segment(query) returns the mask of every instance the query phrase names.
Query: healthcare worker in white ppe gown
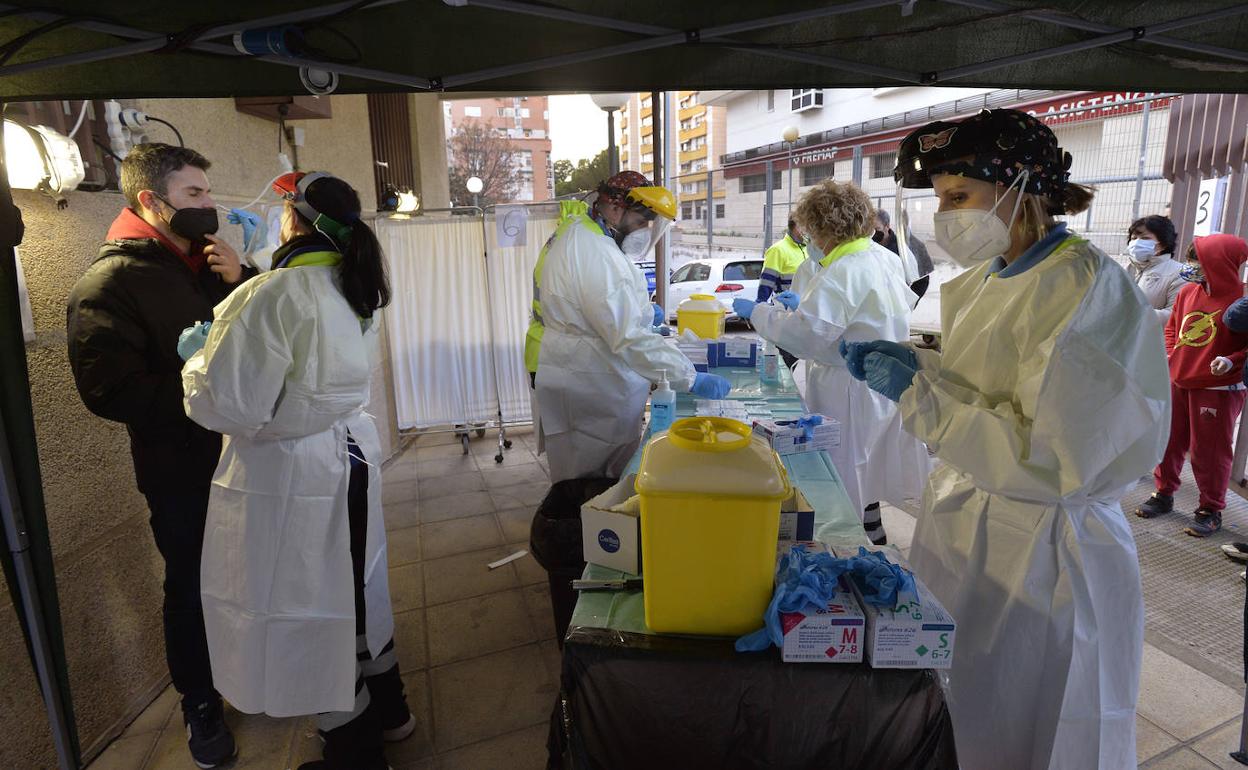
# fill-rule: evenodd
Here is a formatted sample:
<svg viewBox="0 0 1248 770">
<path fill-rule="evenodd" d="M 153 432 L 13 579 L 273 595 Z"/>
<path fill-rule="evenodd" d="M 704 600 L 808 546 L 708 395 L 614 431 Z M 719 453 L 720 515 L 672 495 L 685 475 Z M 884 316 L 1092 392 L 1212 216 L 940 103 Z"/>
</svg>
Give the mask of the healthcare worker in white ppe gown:
<svg viewBox="0 0 1248 770">
<path fill-rule="evenodd" d="M 804 234 L 810 256 L 793 280 L 794 290 L 778 294 L 774 305 L 738 299 L 733 303 L 738 316 L 749 319 L 761 336 L 807 362 L 806 404 L 810 411 L 836 419 L 842 428 L 841 444 L 829 453 L 870 539 L 877 544 L 887 543 L 878 505 L 883 500 L 899 505 L 920 496 L 929 471 L 929 458 L 922 444 L 903 430 L 897 405 L 850 376 L 839 350 L 841 340 L 864 341 L 883 338 L 900 342 L 908 339 L 911 310 L 917 298 L 909 288 L 902 261 L 892 252 L 871 240 L 876 210 L 867 194 L 855 185 L 827 180 L 803 195 L 792 215 Z"/>
<path fill-rule="evenodd" d="M 188 329 L 180 343 L 186 411 L 191 419 L 226 436 L 211 489 L 201 571 L 201 592 L 214 680 L 223 696 L 242 712 L 286 716 L 317 714 L 324 741 L 324 759 L 301 766 L 300 770 L 385 770 L 383 742 L 410 736 L 416 723 L 407 706 L 392 639 L 394 626 L 387 582 L 386 537 L 381 508 L 380 444 L 374 418 L 364 410 L 370 393 L 368 343 L 376 312 L 390 297 L 377 238 L 360 216 L 359 196 L 345 181 L 324 173 L 293 173 L 277 179 L 272 187 L 286 201 L 282 221 L 282 245 L 273 255 L 273 269 L 250 280 L 215 308 L 212 326 Z"/>
<path fill-rule="evenodd" d="M 727 379 L 698 371 L 675 346 L 654 331 L 662 321 L 662 310 L 648 301 L 647 282 L 634 260 L 646 257 L 676 216 L 676 202 L 670 191 L 653 185 L 636 171 L 623 171 L 601 184 L 591 208 L 566 212 L 555 235 L 544 249 L 534 273 L 535 299 L 527 353 L 540 343 L 535 381 L 540 436 L 553 482 L 586 477 L 620 477 L 640 443 L 643 412 L 652 385 L 665 376 L 674 391 L 691 391 L 704 398 L 723 398 L 730 391 Z"/>
<path fill-rule="evenodd" d="M 933 187 L 940 203 L 934 220 L 936 243 L 967 271 L 941 287 L 942 354 L 884 341 L 847 345 L 844 352 L 851 372 L 900 405 L 905 427 L 932 448 L 943 463 L 930 477 L 911 551 L 910 563 L 958 622 L 948 702 L 963 770 L 1119 770 L 1136 767 L 1135 712 L 1143 637 L 1143 605 L 1137 552 L 1118 499 L 1160 459 L 1168 438 L 1169 384 L 1159 322 L 1125 270 L 1052 217 L 1081 212 L 1091 203 L 1092 191 L 1069 182 L 1070 159 L 1047 126 L 1023 112 L 993 109 L 959 122 L 936 122 L 915 131 L 901 143 L 896 176 L 903 188 Z"/>
</svg>

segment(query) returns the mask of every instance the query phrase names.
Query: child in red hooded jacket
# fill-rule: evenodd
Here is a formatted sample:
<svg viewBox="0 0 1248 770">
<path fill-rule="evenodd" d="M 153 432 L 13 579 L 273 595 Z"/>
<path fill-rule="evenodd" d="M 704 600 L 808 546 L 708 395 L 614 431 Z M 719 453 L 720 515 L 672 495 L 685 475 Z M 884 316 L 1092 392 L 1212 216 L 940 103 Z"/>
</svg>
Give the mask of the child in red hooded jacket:
<svg viewBox="0 0 1248 770">
<path fill-rule="evenodd" d="M 1167 449 L 1154 474 L 1157 492 L 1135 512 L 1145 518 L 1171 512 L 1185 457 L 1190 454 L 1193 473 L 1200 493 L 1199 505 L 1185 533 L 1202 538 L 1220 530 L 1231 471 L 1235 426 L 1248 394 L 1242 381 L 1248 335 L 1234 332 L 1224 324 L 1223 314 L 1244 293 L 1239 271 L 1248 258 L 1248 242 L 1229 234 L 1196 238 L 1187 253 L 1182 275 L 1189 283 L 1180 291 L 1164 331 L 1171 378 L 1172 406 L 1171 431 Z"/>
</svg>

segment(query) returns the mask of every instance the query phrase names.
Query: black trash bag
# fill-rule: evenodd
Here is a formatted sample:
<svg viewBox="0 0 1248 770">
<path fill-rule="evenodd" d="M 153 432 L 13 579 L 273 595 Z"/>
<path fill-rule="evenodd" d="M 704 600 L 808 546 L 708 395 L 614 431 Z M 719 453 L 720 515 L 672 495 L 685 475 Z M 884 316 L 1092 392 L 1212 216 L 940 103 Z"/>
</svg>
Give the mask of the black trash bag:
<svg viewBox="0 0 1248 770">
<path fill-rule="evenodd" d="M 585 564 L 582 547 L 581 505 L 615 485 L 619 479 L 605 478 L 583 478 L 557 482 L 550 489 L 538 508 L 532 521 L 530 537 L 530 549 L 535 559 L 549 572 L 576 568 L 578 577 Z"/>
<path fill-rule="evenodd" d="M 530 550 L 535 558 L 548 574 L 557 641 L 561 649 L 576 603 L 576 593 L 572 588 L 571 582 L 580 577 L 585 567 L 582 543 L 581 505 L 615 485 L 619 479 L 605 478 L 587 478 L 561 481 L 553 485 L 535 513 L 531 527 Z"/>
</svg>

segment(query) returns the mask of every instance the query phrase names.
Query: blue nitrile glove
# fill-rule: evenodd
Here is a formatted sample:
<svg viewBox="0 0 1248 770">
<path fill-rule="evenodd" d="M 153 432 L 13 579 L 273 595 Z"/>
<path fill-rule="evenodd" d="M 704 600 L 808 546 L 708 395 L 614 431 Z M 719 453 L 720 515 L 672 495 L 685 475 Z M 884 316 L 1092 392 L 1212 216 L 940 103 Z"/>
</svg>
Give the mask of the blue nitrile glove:
<svg viewBox="0 0 1248 770">
<path fill-rule="evenodd" d="M 698 372 L 689 392 L 705 399 L 717 400 L 725 398 L 731 390 L 731 384 L 727 379 L 721 376 L 713 374 Z"/>
<path fill-rule="evenodd" d="M 671 327 L 664 325 L 656 325 L 651 327 L 651 332 L 664 337 L 670 336 L 673 333 Z"/>
<path fill-rule="evenodd" d="M 256 244 L 253 239 L 262 222 L 261 218 L 254 213 L 245 209 L 232 208 L 227 216 L 227 223 L 242 225 L 244 240 L 244 251 L 250 251 Z"/>
<path fill-rule="evenodd" d="M 204 347 L 212 321 L 208 322 L 196 322 L 193 327 L 188 327 L 180 334 L 177 346 L 177 352 L 184 362 Z"/>
<path fill-rule="evenodd" d="M 864 360 L 865 380 L 870 388 L 897 403 L 903 393 L 912 385 L 916 370 L 896 359 L 881 352 L 870 352 Z"/>
<path fill-rule="evenodd" d="M 912 573 L 893 562 L 889 561 L 883 553 L 869 550 L 860 546 L 858 556 L 850 559 L 853 567 L 850 571 L 851 577 L 858 585 L 864 601 L 875 606 L 892 608 L 904 603 L 912 602 L 918 604 L 917 591 Z"/>
<path fill-rule="evenodd" d="M 653 320 L 652 325 L 657 326 L 664 324 L 665 320 L 665 312 L 662 306 L 656 303 L 652 303 L 653 313 Z"/>
<path fill-rule="evenodd" d="M 800 301 L 800 297 L 795 292 L 789 291 L 785 291 L 776 295 L 774 299 L 788 310 L 792 311 L 798 308 Z"/>
<path fill-rule="evenodd" d="M 826 552 L 807 554 L 803 545 L 796 545 L 781 560 L 777 570 L 777 579 L 772 599 L 762 619 L 763 628 L 741 637 L 734 643 L 737 652 L 761 651 L 773 644 L 783 648 L 782 614 L 800 610 L 808 604 L 825 608 L 837 589 L 840 576 L 848 571 L 852 560 L 837 559 Z"/>
<path fill-rule="evenodd" d="M 801 418 L 794 420 L 779 420 L 774 423 L 778 426 L 794 426 L 802 429 L 807 441 L 813 440 L 814 436 L 814 432 L 813 428 L 822 424 L 823 416 L 815 414 L 816 415 L 806 415 Z"/>
<path fill-rule="evenodd" d="M 781 620 L 783 614 L 800 610 L 809 604 L 825 608 L 838 588 L 840 576 L 846 575 L 856 583 L 865 602 L 874 606 L 894 608 L 904 603 L 918 605 L 917 591 L 912 573 L 885 558 L 884 554 L 860 547 L 857 556 L 841 560 L 825 552 L 808 554 L 804 545 L 796 545 L 781 560 L 778 566 L 776 584 L 772 599 L 762 619 L 763 627 L 738 639 L 734 646 L 738 652 L 761 651 L 773 644 L 783 648 L 784 631 Z"/>
<path fill-rule="evenodd" d="M 847 363 L 847 367 L 853 377 L 861 381 L 866 379 L 864 360 L 869 353 L 876 352 L 893 358 L 916 372 L 919 367 L 917 357 L 912 349 L 899 343 L 883 340 L 877 340 L 869 342 L 848 342 L 841 340 L 839 347 L 840 353 Z"/>
<path fill-rule="evenodd" d="M 740 319 L 745 320 L 749 320 L 757 304 L 755 301 L 742 298 L 733 299 L 733 309 Z"/>
</svg>

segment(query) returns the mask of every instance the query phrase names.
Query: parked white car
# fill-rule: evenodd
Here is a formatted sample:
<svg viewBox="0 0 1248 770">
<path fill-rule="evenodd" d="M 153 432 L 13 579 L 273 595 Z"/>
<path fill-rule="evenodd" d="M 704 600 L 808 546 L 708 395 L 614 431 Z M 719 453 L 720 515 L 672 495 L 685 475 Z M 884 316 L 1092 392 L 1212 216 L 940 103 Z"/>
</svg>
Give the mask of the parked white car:
<svg viewBox="0 0 1248 770">
<path fill-rule="evenodd" d="M 754 300 L 757 296 L 759 281 L 764 264 L 762 259 L 746 258 L 695 259 L 673 272 L 669 283 L 666 310 L 669 322 L 676 321 L 676 312 L 680 302 L 694 294 L 707 294 L 715 296 L 726 308 L 728 320 L 736 320 L 737 316 L 732 307 L 733 299 L 740 298 Z"/>
</svg>

